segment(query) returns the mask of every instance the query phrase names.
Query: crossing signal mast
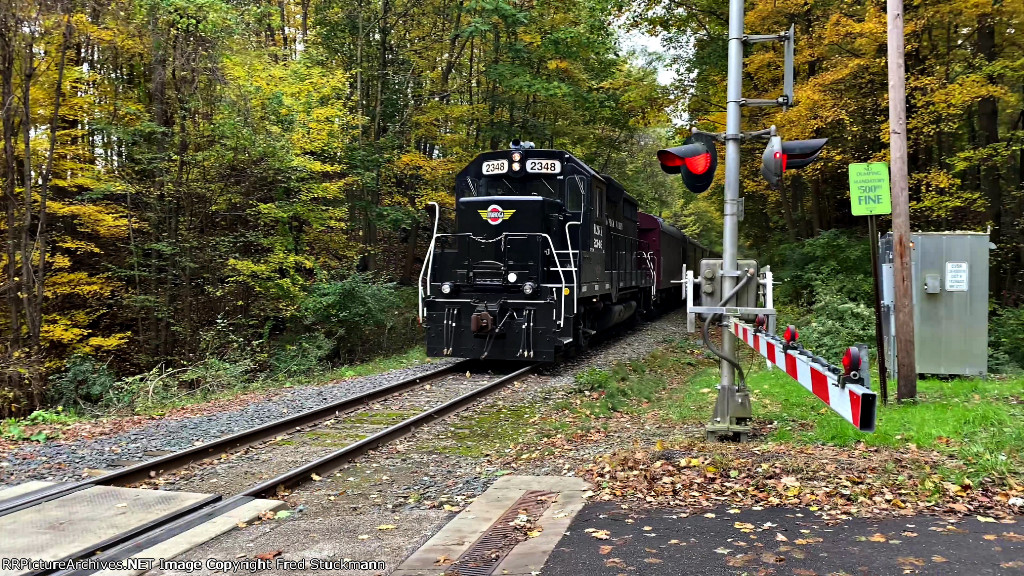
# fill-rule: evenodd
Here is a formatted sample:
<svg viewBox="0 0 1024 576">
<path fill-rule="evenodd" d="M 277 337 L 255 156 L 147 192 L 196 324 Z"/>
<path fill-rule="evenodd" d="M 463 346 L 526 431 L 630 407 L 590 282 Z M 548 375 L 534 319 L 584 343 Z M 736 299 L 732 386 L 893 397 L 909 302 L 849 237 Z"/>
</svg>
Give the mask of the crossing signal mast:
<svg viewBox="0 0 1024 576">
<path fill-rule="evenodd" d="M 854 426 L 864 432 L 874 431 L 876 399 L 868 378 L 866 346 L 848 347 L 840 368 L 806 350 L 797 342 L 797 328 L 789 326 L 781 339 L 774 334 L 776 312 L 773 306 L 772 274 L 768 265 L 759 271 L 755 260 L 742 260 L 743 270 L 737 268 L 738 224 L 742 204 L 739 195 L 741 142 L 752 140 L 768 140 L 762 156 L 761 174 L 773 189 L 780 187 L 785 171 L 802 168 L 817 160 L 828 139 L 785 141 L 773 125 L 765 130 L 745 133 L 741 131 L 742 106 L 794 106 L 795 28 L 771 35 L 745 35 L 744 30 L 744 0 L 729 0 L 729 33 L 726 131 L 717 135 L 695 131 L 681 145 L 656 152 L 663 172 L 680 175 L 687 188 L 696 194 L 706 191 L 712 184 L 717 167 L 716 140 L 725 142 L 725 173 L 722 259 L 702 259 L 698 276 L 683 267 L 689 331 L 694 331 L 696 315 L 704 316 L 704 342 L 721 360 L 721 377 L 715 409 L 706 430 L 708 438 L 747 439 L 752 412 L 750 397 L 735 349 L 737 337 L 765 357 L 771 367 L 776 365 Z M 784 71 L 783 94 L 776 99 L 746 99 L 742 97 L 742 72 L 744 44 L 775 41 L 784 43 Z M 722 346 L 717 349 L 708 336 L 709 325 L 722 323 Z M 744 323 L 756 319 L 754 328 Z"/>
</svg>

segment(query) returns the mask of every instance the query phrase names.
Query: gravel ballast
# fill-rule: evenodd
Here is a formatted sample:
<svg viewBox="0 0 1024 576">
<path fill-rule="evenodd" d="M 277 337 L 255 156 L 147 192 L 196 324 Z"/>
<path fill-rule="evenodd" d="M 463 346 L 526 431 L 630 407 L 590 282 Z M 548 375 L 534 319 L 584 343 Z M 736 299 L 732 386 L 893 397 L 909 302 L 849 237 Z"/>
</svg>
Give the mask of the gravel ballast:
<svg viewBox="0 0 1024 576">
<path fill-rule="evenodd" d="M 0 456 L 0 486 L 16 485 L 31 480 L 68 481 L 81 479 L 88 469 L 101 469 L 117 467 L 120 461 L 144 461 L 156 457 L 147 453 L 178 451 L 192 446 L 389 385 L 407 378 L 435 370 L 455 360 L 444 360 L 325 385 L 296 388 L 267 399 L 255 402 L 241 409 L 206 414 L 198 416 L 168 420 L 156 420 L 134 429 L 113 435 L 67 442 L 53 441 L 40 444 L 22 444 Z"/>
<path fill-rule="evenodd" d="M 123 433 L 74 441 L 52 441 L 41 444 L 22 444 L 0 455 L 0 486 L 16 485 L 31 480 L 70 481 L 82 479 L 88 470 L 115 468 L 127 462 L 150 460 L 158 454 L 182 449 L 378 388 L 436 369 L 454 360 L 445 360 L 331 384 L 297 388 L 266 399 L 255 401 L 242 409 L 211 413 L 187 418 L 156 420 Z M 544 370 L 546 377 L 536 381 L 543 387 L 563 387 L 571 384 L 576 373 L 590 367 L 607 367 L 615 362 L 639 359 L 666 341 L 685 335 L 685 313 L 676 311 L 621 335 L 611 337 L 580 357 L 559 363 Z M 479 487 L 473 486 L 466 492 L 476 492 Z"/>
</svg>

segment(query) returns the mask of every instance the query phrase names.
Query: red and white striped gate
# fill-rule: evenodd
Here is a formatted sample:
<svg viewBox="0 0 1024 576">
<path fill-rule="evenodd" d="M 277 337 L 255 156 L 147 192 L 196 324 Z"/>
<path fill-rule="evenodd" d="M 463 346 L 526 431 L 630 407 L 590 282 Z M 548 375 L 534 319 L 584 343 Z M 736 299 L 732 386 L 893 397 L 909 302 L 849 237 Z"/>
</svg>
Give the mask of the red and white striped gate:
<svg viewBox="0 0 1024 576">
<path fill-rule="evenodd" d="M 794 347 L 787 347 L 784 341 L 775 336 L 756 329 L 738 320 L 731 319 L 731 329 L 734 334 L 816 396 L 843 418 L 861 431 L 870 432 L 875 431 L 877 399 L 876 394 L 868 388 L 858 384 L 840 381 L 841 370 Z"/>
</svg>

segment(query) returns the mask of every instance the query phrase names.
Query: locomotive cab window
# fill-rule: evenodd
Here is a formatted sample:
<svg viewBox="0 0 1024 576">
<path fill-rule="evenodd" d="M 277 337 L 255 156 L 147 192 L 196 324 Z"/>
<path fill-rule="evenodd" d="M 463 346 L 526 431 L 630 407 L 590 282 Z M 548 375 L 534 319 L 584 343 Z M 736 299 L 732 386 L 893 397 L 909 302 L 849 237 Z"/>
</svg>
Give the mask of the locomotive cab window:
<svg viewBox="0 0 1024 576">
<path fill-rule="evenodd" d="M 599 218 L 604 216 L 605 212 L 606 198 L 606 189 L 604 183 L 595 181 L 593 187 L 593 192 L 592 209 L 595 217 Z"/>
<path fill-rule="evenodd" d="M 468 178 L 466 183 L 460 187 L 461 197 L 514 196 L 538 196 L 561 201 L 563 184 L 559 177 L 530 177 L 516 178 L 494 177 L 485 177 L 480 179 Z"/>
<path fill-rule="evenodd" d="M 566 179 L 566 209 L 571 212 L 581 212 L 583 209 L 586 185 L 584 176 L 574 176 Z"/>
</svg>

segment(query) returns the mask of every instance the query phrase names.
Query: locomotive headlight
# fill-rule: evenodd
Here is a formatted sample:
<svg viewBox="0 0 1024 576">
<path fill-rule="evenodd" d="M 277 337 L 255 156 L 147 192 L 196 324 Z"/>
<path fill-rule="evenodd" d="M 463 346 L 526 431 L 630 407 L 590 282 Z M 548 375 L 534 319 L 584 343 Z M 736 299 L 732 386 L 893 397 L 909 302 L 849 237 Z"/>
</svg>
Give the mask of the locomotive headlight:
<svg viewBox="0 0 1024 576">
<path fill-rule="evenodd" d="M 522 155 L 521 152 L 513 152 L 511 156 L 511 157 L 514 162 L 518 162 L 522 159 Z"/>
<path fill-rule="evenodd" d="M 451 294 L 455 288 L 451 282 L 446 282 L 441 285 L 440 289 L 443 295 L 447 295 Z"/>
<path fill-rule="evenodd" d="M 521 164 L 518 162 L 513 162 L 512 165 L 512 169 L 514 172 L 518 172 L 521 168 Z"/>
<path fill-rule="evenodd" d="M 507 278 L 509 283 L 515 283 L 517 279 L 517 277 L 516 273 L 512 272 L 508 274 Z"/>
<path fill-rule="evenodd" d="M 525 296 L 531 296 L 535 292 L 536 288 L 536 284 L 532 282 L 526 282 L 523 286 L 522 290 Z"/>
</svg>

